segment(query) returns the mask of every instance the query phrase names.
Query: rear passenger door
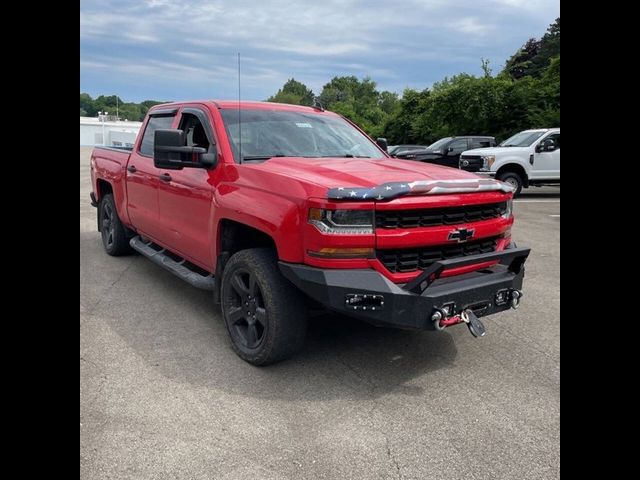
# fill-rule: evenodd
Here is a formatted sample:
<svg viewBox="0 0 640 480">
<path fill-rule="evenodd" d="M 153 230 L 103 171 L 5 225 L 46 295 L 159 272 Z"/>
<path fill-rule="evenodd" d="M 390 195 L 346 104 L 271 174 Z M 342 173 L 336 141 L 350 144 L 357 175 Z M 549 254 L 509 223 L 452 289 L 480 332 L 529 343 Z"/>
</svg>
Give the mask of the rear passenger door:
<svg viewBox="0 0 640 480">
<path fill-rule="evenodd" d="M 153 153 L 154 134 L 157 129 L 167 129 L 171 127 L 176 117 L 177 109 L 157 110 L 149 115 L 146 123 L 140 133 L 142 137 L 131 155 L 126 170 L 127 210 L 131 222 L 138 232 L 155 240 L 159 238 L 162 231 L 158 214 L 158 202 L 159 170 L 154 166 Z"/>
<path fill-rule="evenodd" d="M 211 178 L 218 169 L 192 168 L 185 168 L 181 170 L 160 170 L 160 180 L 158 202 L 160 219 L 164 229 L 161 234 L 162 243 L 172 250 L 203 268 L 209 269 L 214 266 L 212 244 L 210 240 L 212 216 L 212 206 L 215 181 Z M 185 146 L 196 146 L 205 148 L 210 154 L 217 149 L 217 141 L 206 111 L 199 106 L 187 106 L 182 109 L 179 116 L 177 127 L 185 132 Z"/>
</svg>

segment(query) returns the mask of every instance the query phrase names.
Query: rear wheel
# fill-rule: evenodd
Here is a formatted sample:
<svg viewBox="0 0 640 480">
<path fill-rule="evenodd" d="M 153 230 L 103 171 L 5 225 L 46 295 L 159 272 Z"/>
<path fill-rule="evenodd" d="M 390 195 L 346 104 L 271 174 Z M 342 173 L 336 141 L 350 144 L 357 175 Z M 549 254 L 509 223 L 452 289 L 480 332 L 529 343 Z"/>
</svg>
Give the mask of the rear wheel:
<svg viewBox="0 0 640 480">
<path fill-rule="evenodd" d="M 225 266 L 222 279 L 221 292 L 222 315 L 234 350 L 244 360 L 255 365 L 266 365 L 288 358 L 303 346 L 307 325 L 307 313 L 303 295 L 281 274 L 277 266 L 277 257 L 273 249 L 257 248 L 240 251 L 233 255 Z"/>
<path fill-rule="evenodd" d="M 519 174 L 512 172 L 506 172 L 498 175 L 498 180 L 502 181 L 511 185 L 514 189 L 514 197 L 520 195 L 523 185 L 523 181 Z"/>
<path fill-rule="evenodd" d="M 129 244 L 129 237 L 127 229 L 121 222 L 117 213 L 113 196 L 112 194 L 106 194 L 100 202 L 99 207 L 100 211 L 99 213 L 100 227 L 103 245 L 106 253 L 112 256 L 119 256 L 131 253 L 131 248 Z"/>
</svg>

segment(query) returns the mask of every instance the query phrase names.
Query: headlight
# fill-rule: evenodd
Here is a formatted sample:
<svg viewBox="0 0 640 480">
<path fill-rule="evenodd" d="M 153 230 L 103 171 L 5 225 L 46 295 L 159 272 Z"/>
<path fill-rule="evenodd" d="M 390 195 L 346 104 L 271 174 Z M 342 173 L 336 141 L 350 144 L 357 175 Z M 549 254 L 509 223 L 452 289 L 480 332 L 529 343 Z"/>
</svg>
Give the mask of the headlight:
<svg viewBox="0 0 640 480">
<path fill-rule="evenodd" d="M 482 170 L 488 171 L 491 167 L 495 161 L 495 156 L 493 155 L 488 155 L 486 156 L 482 156 L 483 164 Z"/>
<path fill-rule="evenodd" d="M 507 200 L 506 204 L 506 208 L 504 213 L 502 214 L 502 218 L 508 219 L 512 214 L 512 202 L 514 202 L 510 199 L 511 200 Z"/>
<path fill-rule="evenodd" d="M 308 222 L 318 228 L 322 233 L 333 234 L 373 234 L 373 210 L 328 210 L 317 208 L 310 208 L 309 213 Z"/>
</svg>

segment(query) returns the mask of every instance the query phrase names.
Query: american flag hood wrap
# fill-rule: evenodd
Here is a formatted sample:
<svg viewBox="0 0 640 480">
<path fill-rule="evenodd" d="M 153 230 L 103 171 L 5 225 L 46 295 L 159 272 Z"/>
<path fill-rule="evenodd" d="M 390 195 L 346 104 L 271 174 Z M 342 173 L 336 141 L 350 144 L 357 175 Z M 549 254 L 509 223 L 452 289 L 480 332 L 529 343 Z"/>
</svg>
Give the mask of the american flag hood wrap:
<svg viewBox="0 0 640 480">
<path fill-rule="evenodd" d="M 389 182 L 373 187 L 338 187 L 328 189 L 327 198 L 331 200 L 357 200 L 386 201 L 407 195 L 424 195 L 458 193 L 470 193 L 486 191 L 500 191 L 508 194 L 514 190 L 509 184 L 493 179 L 469 179 L 441 180 L 422 180 L 410 182 Z"/>
</svg>

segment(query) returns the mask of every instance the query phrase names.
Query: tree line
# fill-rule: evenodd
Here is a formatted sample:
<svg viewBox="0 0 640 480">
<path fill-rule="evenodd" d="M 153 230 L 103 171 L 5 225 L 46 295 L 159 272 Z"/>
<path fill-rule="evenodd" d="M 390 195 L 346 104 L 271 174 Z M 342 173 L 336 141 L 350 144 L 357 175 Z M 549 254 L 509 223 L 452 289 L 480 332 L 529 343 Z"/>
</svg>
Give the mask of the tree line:
<svg viewBox="0 0 640 480">
<path fill-rule="evenodd" d="M 427 144 L 446 136 L 477 134 L 494 136 L 500 141 L 519 131 L 530 128 L 560 127 L 560 18 L 556 18 L 540 39 L 531 38 L 507 60 L 503 69 L 494 76 L 488 61 L 481 59 L 483 73 L 480 77 L 462 73 L 435 83 L 432 87 L 419 90 L 408 88 L 403 91 L 402 96 L 390 91 L 378 91 L 376 82 L 368 77 L 360 79 L 354 76 L 336 76 L 323 86 L 318 96 L 303 83 L 291 78 L 267 101 L 311 106 L 318 101 L 324 108 L 341 114 L 353 121 L 374 138 L 385 137 L 391 145 L 408 143 Z M 119 118 L 141 121 L 150 107 L 162 102 L 147 100 L 140 103 L 124 102 L 117 96 L 100 96 L 95 99 L 83 92 L 80 97 L 80 115 L 96 116 L 99 110 L 115 114 L 117 105 Z"/>
<path fill-rule="evenodd" d="M 87 116 L 94 117 L 98 116 L 98 112 L 108 112 L 109 116 L 118 116 L 121 120 L 136 121 L 142 121 L 149 109 L 153 106 L 165 102 L 150 100 L 146 100 L 140 103 L 129 102 L 125 102 L 119 97 L 115 95 L 107 96 L 101 95 L 94 99 L 88 93 L 80 93 L 80 116 Z"/>
</svg>

